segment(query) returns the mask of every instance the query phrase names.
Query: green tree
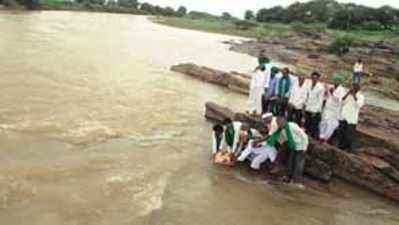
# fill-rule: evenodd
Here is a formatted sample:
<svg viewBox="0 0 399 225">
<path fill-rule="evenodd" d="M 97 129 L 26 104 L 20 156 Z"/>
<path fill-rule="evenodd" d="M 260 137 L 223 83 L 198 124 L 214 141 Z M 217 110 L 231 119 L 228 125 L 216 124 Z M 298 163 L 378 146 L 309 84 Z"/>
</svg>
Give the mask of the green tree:
<svg viewBox="0 0 399 225">
<path fill-rule="evenodd" d="M 128 8 L 132 8 L 137 9 L 138 5 L 138 1 L 136 0 L 119 0 L 118 3 L 119 6 Z"/>
<path fill-rule="evenodd" d="M 251 10 L 247 10 L 245 13 L 245 20 L 251 20 L 255 19 L 255 16 L 253 11 Z"/>
<path fill-rule="evenodd" d="M 177 12 L 179 16 L 183 16 L 187 14 L 187 8 L 183 6 L 180 6 L 177 11 Z"/>
<path fill-rule="evenodd" d="M 233 18 L 231 14 L 227 12 L 223 12 L 221 18 L 227 20 L 232 19 Z"/>
<path fill-rule="evenodd" d="M 156 14 L 156 10 L 155 6 L 151 5 L 153 4 L 147 3 L 142 3 L 140 6 L 140 10 L 142 10 L 151 14 Z"/>
</svg>

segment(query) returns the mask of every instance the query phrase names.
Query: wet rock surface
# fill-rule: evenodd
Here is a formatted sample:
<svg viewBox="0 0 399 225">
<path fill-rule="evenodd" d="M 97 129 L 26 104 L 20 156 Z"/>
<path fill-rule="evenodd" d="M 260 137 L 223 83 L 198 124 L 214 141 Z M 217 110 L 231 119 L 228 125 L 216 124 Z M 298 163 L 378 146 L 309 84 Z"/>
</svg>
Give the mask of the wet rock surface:
<svg viewBox="0 0 399 225">
<path fill-rule="evenodd" d="M 325 144 L 321 145 L 316 141 L 312 140 L 308 150 L 308 160 L 305 169 L 306 174 L 321 181 L 328 182 L 333 175 L 354 184 L 362 187 L 393 200 L 399 202 L 399 189 L 398 170 L 393 167 L 390 163 L 380 158 L 363 153 L 359 154 L 354 154 L 348 153 L 333 146 Z M 248 123 L 251 127 L 256 128 L 263 126 L 260 118 L 255 117 L 245 114 L 235 113 L 229 109 L 211 102 L 206 103 L 205 117 L 214 122 L 221 122 L 226 118 L 233 118 L 238 121 Z M 387 149 L 381 148 L 383 151 Z"/>
</svg>

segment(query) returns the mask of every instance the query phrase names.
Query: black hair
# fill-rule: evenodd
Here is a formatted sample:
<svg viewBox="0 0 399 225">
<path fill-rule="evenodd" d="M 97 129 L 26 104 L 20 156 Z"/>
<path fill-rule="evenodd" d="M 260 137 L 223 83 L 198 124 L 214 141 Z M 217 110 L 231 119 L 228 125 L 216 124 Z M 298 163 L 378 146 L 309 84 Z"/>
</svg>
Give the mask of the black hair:
<svg viewBox="0 0 399 225">
<path fill-rule="evenodd" d="M 314 72 L 310 75 L 313 76 L 317 76 L 319 79 L 321 76 L 322 75 L 318 72 Z"/>
<path fill-rule="evenodd" d="M 225 118 L 223 121 L 223 125 L 231 124 L 232 123 L 232 119 L 228 118 Z"/>
<path fill-rule="evenodd" d="M 213 126 L 213 131 L 216 133 L 223 133 L 224 130 L 222 125 L 221 124 L 217 124 Z"/>
</svg>

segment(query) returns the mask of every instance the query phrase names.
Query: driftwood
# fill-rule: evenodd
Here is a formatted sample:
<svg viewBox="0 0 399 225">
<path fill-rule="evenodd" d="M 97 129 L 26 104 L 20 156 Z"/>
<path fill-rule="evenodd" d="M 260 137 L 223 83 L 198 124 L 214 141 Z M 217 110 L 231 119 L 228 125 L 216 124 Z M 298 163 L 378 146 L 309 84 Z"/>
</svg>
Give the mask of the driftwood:
<svg viewBox="0 0 399 225">
<path fill-rule="evenodd" d="M 376 157 L 365 154 L 356 155 L 348 153 L 330 145 L 322 145 L 317 142 L 312 140 L 308 152 L 308 161 L 305 169 L 305 173 L 315 178 L 325 181 L 329 181 L 332 174 L 353 184 L 355 184 L 393 200 L 399 202 L 399 173 L 390 163 Z M 228 108 L 210 102 L 206 104 L 205 117 L 209 120 L 215 122 L 220 122 L 227 118 L 232 118 L 235 120 L 247 123 L 254 128 L 259 128 L 263 127 L 261 119 L 241 113 L 235 113 Z"/>
<path fill-rule="evenodd" d="M 392 165 L 395 169 L 399 170 L 399 112 L 394 112 L 371 106 L 367 106 L 362 111 L 360 118 L 360 123 L 357 129 L 357 141 L 354 145 L 357 151 L 362 152 L 366 155 L 376 157 L 385 161 Z M 171 70 L 185 74 L 198 79 L 231 89 L 233 91 L 248 95 L 249 89 L 250 79 L 249 75 L 234 72 L 228 73 L 206 67 L 198 66 L 194 64 L 182 64 L 171 67 Z"/>
</svg>

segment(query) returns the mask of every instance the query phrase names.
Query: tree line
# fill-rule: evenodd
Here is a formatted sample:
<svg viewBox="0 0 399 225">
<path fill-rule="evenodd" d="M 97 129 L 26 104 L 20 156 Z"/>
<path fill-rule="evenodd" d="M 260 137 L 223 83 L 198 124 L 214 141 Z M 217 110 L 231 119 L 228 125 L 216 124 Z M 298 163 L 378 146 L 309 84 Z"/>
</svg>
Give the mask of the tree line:
<svg viewBox="0 0 399 225">
<path fill-rule="evenodd" d="M 339 3 L 334 0 L 315 0 L 304 3 L 297 2 L 285 8 L 280 6 L 269 8 L 263 8 L 256 12 L 249 10 L 245 12 L 245 19 L 250 20 L 255 20 L 258 22 L 267 22 L 290 23 L 298 22 L 307 23 L 321 23 L 326 24 L 328 28 L 348 30 L 354 29 L 377 30 L 391 30 L 399 29 L 399 10 L 389 6 L 385 6 L 378 8 L 374 8 L 351 3 L 345 4 Z"/>
</svg>

